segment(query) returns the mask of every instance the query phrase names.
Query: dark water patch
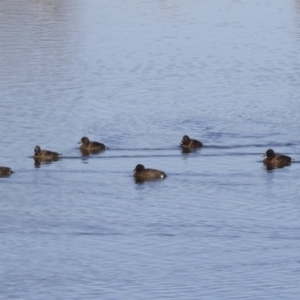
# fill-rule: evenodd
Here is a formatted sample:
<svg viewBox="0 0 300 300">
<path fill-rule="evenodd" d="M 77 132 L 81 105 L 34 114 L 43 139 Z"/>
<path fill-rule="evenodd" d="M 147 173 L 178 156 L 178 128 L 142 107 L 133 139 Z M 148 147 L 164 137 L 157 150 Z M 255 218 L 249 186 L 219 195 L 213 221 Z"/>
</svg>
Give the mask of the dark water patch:
<svg viewBox="0 0 300 300">
<path fill-rule="evenodd" d="M 92 160 L 96 160 L 101 159 L 99 160 L 112 159 L 134 158 L 148 158 L 171 157 L 169 158 L 176 157 L 184 157 L 188 156 L 193 157 L 191 156 L 206 157 L 210 157 L 231 156 L 261 156 L 262 153 L 260 152 L 251 153 L 247 152 L 246 153 L 242 152 L 238 152 L 208 153 L 201 153 L 197 151 L 193 151 L 193 152 L 174 154 L 156 154 L 148 153 L 150 154 L 122 155 L 108 155 L 102 156 L 80 157 L 62 157 L 60 160 L 62 161 L 63 159 L 70 160 L 82 160 L 87 161 Z M 48 164 L 52 164 L 50 163 L 45 163 Z M 138 150 L 135 152 L 139 152 Z"/>
<path fill-rule="evenodd" d="M 149 148 L 145 149 L 122 149 L 107 151 L 104 153 L 95 154 L 87 156 L 81 156 L 83 155 L 75 156 L 62 156 L 59 160 L 55 161 L 47 161 L 41 163 L 54 163 L 58 161 L 61 161 L 65 159 L 99 159 L 114 158 L 123 157 L 144 157 L 151 156 L 149 157 L 172 156 L 181 156 L 187 154 L 198 154 L 202 156 L 206 156 L 233 155 L 233 154 L 240 155 L 261 155 L 265 153 L 264 149 L 266 149 L 266 145 L 236 145 L 232 146 L 204 146 L 198 149 L 191 149 L 183 152 L 181 148 L 176 149 L 176 148 L 153 149 Z M 263 148 L 263 150 L 259 152 L 251 152 L 253 153 L 247 152 L 218 152 L 217 154 L 205 151 L 205 149 L 212 149 L 230 150 L 235 149 L 246 148 L 251 149 L 251 147 L 257 148 L 258 147 Z M 120 153 L 129 152 L 133 152 L 137 153 L 144 152 L 147 151 L 149 152 L 145 154 L 128 155 L 124 154 L 120 155 L 111 155 L 111 153 L 120 152 Z M 157 154 L 157 152 L 163 152 L 165 151 L 172 152 L 176 152 L 179 154 L 170 154 L 172 153 L 164 154 Z M 300 152 L 295 152 L 291 153 L 284 151 L 285 154 L 300 154 Z M 278 146 L 278 148 L 283 146 L 276 145 Z M 30 156 L 26 158 L 31 158 Z M 151 153 L 154 152 L 155 154 Z"/>
<path fill-rule="evenodd" d="M 282 240 L 300 240 L 300 235 L 298 236 L 290 236 L 282 234 L 277 234 L 269 236 L 268 236 L 265 238 L 272 240 L 279 240 L 277 241 Z"/>
<path fill-rule="evenodd" d="M 94 232 L 83 231 L 79 232 L 75 232 L 69 234 L 71 235 L 78 236 L 121 236 L 125 235 L 124 233 L 116 232 Z"/>
<path fill-rule="evenodd" d="M 155 148 L 108 148 L 108 150 L 113 151 L 123 151 L 121 152 L 128 151 L 165 151 L 176 150 L 180 150 L 182 149 L 178 146 L 179 147 L 174 146 L 174 147 Z"/>
<path fill-rule="evenodd" d="M 170 237 L 172 238 L 177 236 L 176 234 L 166 233 L 153 233 L 149 234 L 149 233 L 145 235 L 149 236 L 164 237 Z"/>
<path fill-rule="evenodd" d="M 9 179 L 11 175 L 1 175 L 0 177 L 0 181 L 7 179 Z"/>
<path fill-rule="evenodd" d="M 107 159 L 112 159 L 121 158 L 119 159 L 126 158 L 139 158 L 158 157 L 179 157 L 182 155 L 180 154 L 160 154 L 162 155 L 154 154 L 145 155 L 139 154 L 135 154 L 137 155 L 112 155 L 98 156 L 80 157 L 63 157 L 59 160 L 67 159 L 72 160 L 84 160 L 88 161 L 88 160 Z"/>
<path fill-rule="evenodd" d="M 246 144 L 240 145 L 242 144 L 228 145 L 210 145 L 206 144 L 203 148 L 222 149 L 227 149 L 244 148 L 249 148 L 253 147 L 266 148 L 268 149 L 274 147 L 284 147 L 297 146 L 300 144 L 298 143 L 287 143 L 269 142 L 271 143 L 261 144 Z"/>
<path fill-rule="evenodd" d="M 195 149 L 188 149 L 192 152 L 199 152 L 204 149 L 208 148 L 209 149 L 227 149 L 250 148 L 264 148 L 266 149 L 280 147 L 291 147 L 298 146 L 300 143 L 289 143 L 269 142 L 271 143 L 259 144 L 244 144 L 222 145 L 218 145 L 204 144 L 203 147 Z M 62 158 L 69 159 L 81 157 L 94 157 L 104 155 L 106 155 L 111 152 L 123 152 L 127 151 L 129 152 L 134 151 L 132 152 L 141 151 L 176 151 L 174 150 L 182 151 L 182 148 L 178 146 L 165 147 L 153 148 L 128 148 L 124 147 L 120 148 L 116 147 L 116 148 L 109 147 L 105 150 L 95 153 L 91 153 L 88 155 L 84 155 L 80 154 L 72 156 L 68 155 L 63 155 L 57 160 L 61 160 Z M 28 158 L 35 158 L 32 156 L 28 156 Z M 78 150 L 80 149 L 75 149 Z"/>
</svg>

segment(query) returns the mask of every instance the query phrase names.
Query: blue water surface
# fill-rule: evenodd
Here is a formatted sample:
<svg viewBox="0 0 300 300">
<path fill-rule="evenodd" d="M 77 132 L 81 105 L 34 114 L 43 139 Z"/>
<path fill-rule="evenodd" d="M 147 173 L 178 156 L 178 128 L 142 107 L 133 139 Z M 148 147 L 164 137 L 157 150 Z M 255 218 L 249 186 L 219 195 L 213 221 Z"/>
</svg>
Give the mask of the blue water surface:
<svg viewBox="0 0 300 300">
<path fill-rule="evenodd" d="M 263 299 L 298 299 L 300 292 L 300 184 L 298 179 L 300 170 L 299 117 L 300 101 L 300 2 L 296 0 L 208 0 L 146 0 L 24 1 L 0 1 L 0 165 L 11 167 L 15 173 L 8 177 L 0 177 L 0 246 L 1 256 L 0 279 L 0 299 Z M 135 184 L 132 171 L 138 163 L 165 171 L 168 176 L 165 180 Z M 294 162 L 285 168 L 268 170 L 264 167 L 260 154 L 271 148 L 292 157 Z M 82 156 L 77 143 L 83 135 L 103 143 L 109 148 L 98 154 Z M 64 154 L 58 162 L 36 165 L 32 157 L 35 145 Z M 182 153 L 179 144 L 184 134 L 203 142 L 204 148 L 190 153 Z"/>
</svg>

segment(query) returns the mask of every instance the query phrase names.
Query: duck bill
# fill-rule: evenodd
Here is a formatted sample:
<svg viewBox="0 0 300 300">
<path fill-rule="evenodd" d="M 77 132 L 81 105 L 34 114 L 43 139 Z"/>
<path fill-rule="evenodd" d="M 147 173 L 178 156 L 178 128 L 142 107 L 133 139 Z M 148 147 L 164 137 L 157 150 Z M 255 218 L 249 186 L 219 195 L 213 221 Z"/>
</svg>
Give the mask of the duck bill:
<svg viewBox="0 0 300 300">
<path fill-rule="evenodd" d="M 266 153 L 262 153 L 261 156 L 262 157 L 266 157 L 267 156 Z"/>
</svg>

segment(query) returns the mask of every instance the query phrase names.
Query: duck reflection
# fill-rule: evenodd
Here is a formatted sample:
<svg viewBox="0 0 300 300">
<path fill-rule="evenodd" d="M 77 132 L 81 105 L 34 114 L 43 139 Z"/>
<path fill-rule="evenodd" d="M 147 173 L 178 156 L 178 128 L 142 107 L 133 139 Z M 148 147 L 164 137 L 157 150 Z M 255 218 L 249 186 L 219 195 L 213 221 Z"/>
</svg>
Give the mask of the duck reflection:
<svg viewBox="0 0 300 300">
<path fill-rule="evenodd" d="M 49 165 L 53 162 L 59 160 L 58 158 L 56 159 L 52 159 L 38 158 L 34 158 L 34 164 L 35 168 L 40 168 L 42 164 L 43 165 Z"/>
<path fill-rule="evenodd" d="M 94 154 L 97 154 L 101 152 L 101 150 L 85 149 L 80 149 L 80 151 L 83 157 L 87 157 Z"/>
<path fill-rule="evenodd" d="M 185 154 L 195 153 L 200 150 L 198 149 L 200 148 L 181 148 L 181 153 L 187 155 Z"/>
</svg>

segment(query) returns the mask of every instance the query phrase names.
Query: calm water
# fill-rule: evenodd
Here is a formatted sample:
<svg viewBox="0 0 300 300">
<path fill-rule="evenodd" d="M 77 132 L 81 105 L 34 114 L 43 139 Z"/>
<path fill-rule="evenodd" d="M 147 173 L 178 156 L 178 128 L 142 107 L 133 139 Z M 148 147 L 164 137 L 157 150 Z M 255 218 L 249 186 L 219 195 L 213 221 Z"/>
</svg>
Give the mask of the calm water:
<svg viewBox="0 0 300 300">
<path fill-rule="evenodd" d="M 298 299 L 300 292 L 300 184 L 298 179 L 300 170 L 299 116 L 300 104 L 300 1 L 294 0 L 135 0 L 34 1 L 4 0 L 0 2 L 0 165 L 11 167 L 16 172 L 8 178 L 0 178 L 1 203 L 0 210 L 0 299 Z M 166 171 L 168 179 L 158 182 L 135 184 L 131 172 L 138 163 Z M 291 156 L 296 160 L 291 166 L 271 171 L 264 169 L 260 155 L 269 148 Z M 76 144 L 83 135 L 106 144 L 110 149 L 100 154 L 82 157 Z M 32 156 L 35 145 L 64 154 L 62 160 L 35 168 Z M 184 133 L 202 141 L 206 147 L 194 153 L 182 154 L 178 145 Z"/>
</svg>

